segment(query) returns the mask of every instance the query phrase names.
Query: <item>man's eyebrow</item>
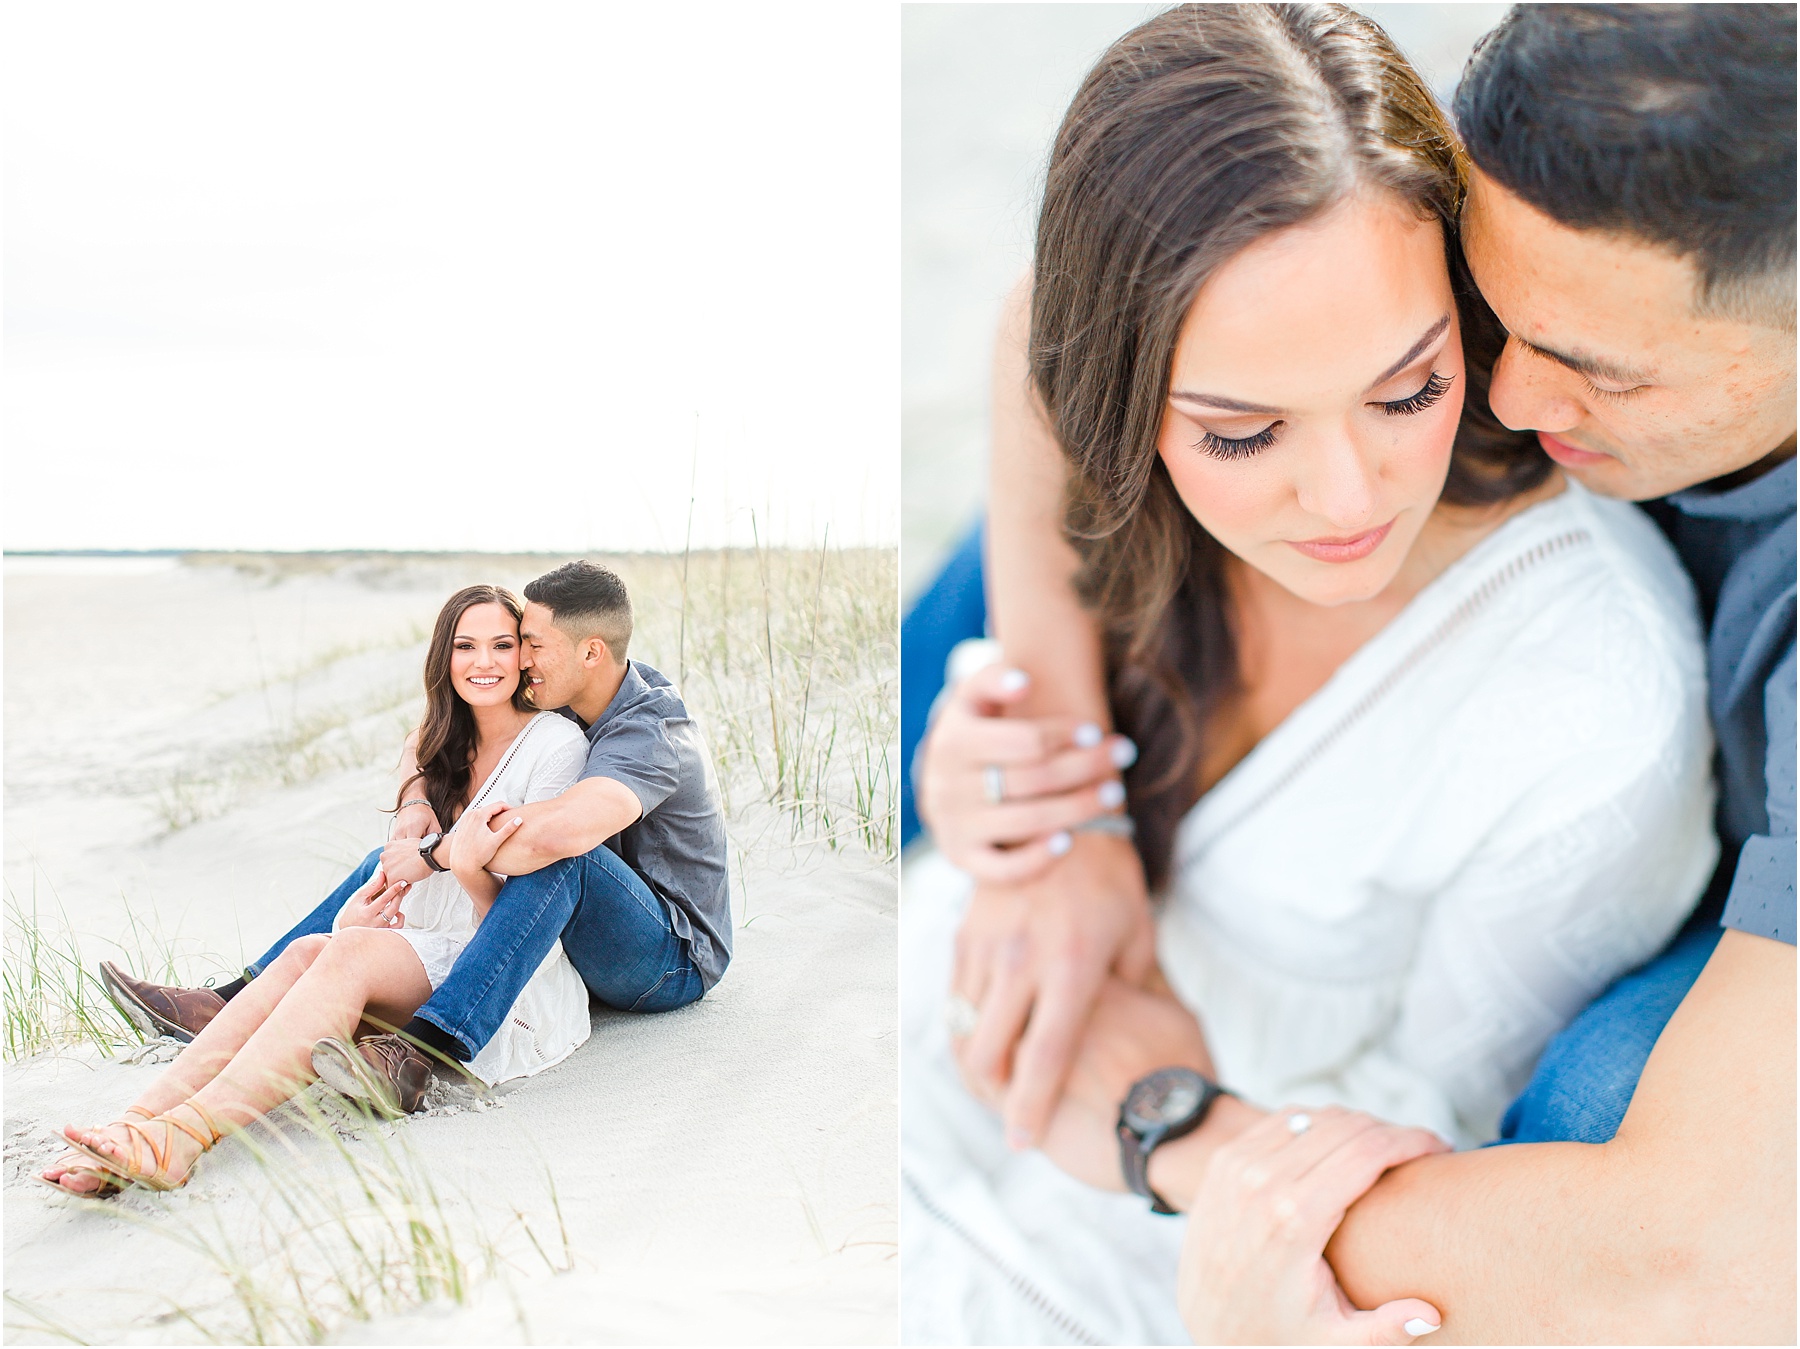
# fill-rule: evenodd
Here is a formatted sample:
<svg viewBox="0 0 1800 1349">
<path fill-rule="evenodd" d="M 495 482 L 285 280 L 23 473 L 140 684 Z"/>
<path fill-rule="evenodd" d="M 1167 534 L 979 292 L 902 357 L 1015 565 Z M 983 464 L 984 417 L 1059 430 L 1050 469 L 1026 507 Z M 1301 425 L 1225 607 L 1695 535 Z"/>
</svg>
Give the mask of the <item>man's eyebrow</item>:
<svg viewBox="0 0 1800 1349">
<path fill-rule="evenodd" d="M 1574 353 L 1565 353 L 1548 348 L 1512 333 L 1512 337 L 1527 351 L 1588 377 L 1596 377 L 1614 383 L 1632 385 L 1653 382 L 1645 372 L 1598 357 Z"/>
<path fill-rule="evenodd" d="M 1450 322 L 1450 316 L 1445 314 L 1429 327 L 1400 358 L 1370 384 L 1369 388 L 1375 388 L 1404 370 L 1417 359 L 1419 355 L 1445 332 Z M 1170 393 L 1171 399 L 1201 403 L 1224 410 L 1263 415 L 1280 415 L 1281 409 L 1246 402 L 1221 396 L 1197 392 L 1176 390 Z"/>
</svg>

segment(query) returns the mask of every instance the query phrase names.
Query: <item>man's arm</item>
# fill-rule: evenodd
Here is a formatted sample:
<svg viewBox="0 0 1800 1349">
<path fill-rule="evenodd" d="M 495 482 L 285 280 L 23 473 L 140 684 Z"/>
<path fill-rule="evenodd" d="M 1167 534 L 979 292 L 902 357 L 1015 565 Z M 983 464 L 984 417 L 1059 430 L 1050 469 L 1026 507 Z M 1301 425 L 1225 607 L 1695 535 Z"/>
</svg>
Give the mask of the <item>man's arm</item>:
<svg viewBox="0 0 1800 1349">
<path fill-rule="evenodd" d="M 582 779 L 555 798 L 515 808 L 504 818 L 518 817 L 522 823 L 506 838 L 488 864 L 488 869 L 507 877 L 531 873 L 558 860 L 587 853 L 634 823 L 642 814 L 642 804 L 629 787 L 614 778 L 599 776 Z"/>
<path fill-rule="evenodd" d="M 1326 1252 L 1344 1289 L 1359 1307 L 1408 1296 L 1426 1299 L 1444 1313 L 1443 1331 L 1432 1342 L 1793 1343 L 1795 1335 L 1795 948 L 1763 937 L 1727 930 L 1704 971 L 1658 1040 L 1616 1138 L 1607 1144 L 1512 1145 L 1421 1159 L 1391 1172 L 1351 1209 Z"/>
</svg>

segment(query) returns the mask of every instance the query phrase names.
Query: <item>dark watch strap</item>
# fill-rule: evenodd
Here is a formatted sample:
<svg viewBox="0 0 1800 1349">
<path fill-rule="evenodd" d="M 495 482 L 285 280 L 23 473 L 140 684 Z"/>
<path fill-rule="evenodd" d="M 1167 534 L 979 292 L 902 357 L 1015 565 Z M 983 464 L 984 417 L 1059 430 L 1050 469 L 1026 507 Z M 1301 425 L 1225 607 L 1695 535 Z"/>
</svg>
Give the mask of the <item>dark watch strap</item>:
<svg viewBox="0 0 1800 1349">
<path fill-rule="evenodd" d="M 426 839 L 422 839 L 419 851 L 421 858 L 431 870 L 440 873 L 447 872 L 449 869 L 437 861 L 434 854 L 437 846 L 443 842 L 445 835 L 441 834 L 428 835 Z"/>
<path fill-rule="evenodd" d="M 1116 1128 L 1120 1146 L 1122 1174 L 1129 1190 L 1150 1201 L 1152 1213 L 1173 1215 L 1179 1212 L 1151 1187 L 1148 1180 L 1149 1158 L 1158 1146 L 1185 1136 L 1198 1129 L 1219 1097 L 1233 1094 L 1206 1076 L 1189 1068 L 1159 1070 L 1134 1083 L 1121 1106 Z M 1136 1091 L 1162 1076 L 1177 1071 L 1197 1079 L 1201 1089 L 1198 1101 L 1186 1116 L 1141 1131 L 1130 1121 L 1130 1104 Z"/>
<path fill-rule="evenodd" d="M 1178 1212 L 1149 1186 L 1147 1174 L 1149 1156 L 1163 1139 L 1161 1135 L 1141 1136 L 1120 1120 L 1117 1129 L 1121 1151 L 1121 1164 L 1128 1188 L 1134 1193 L 1151 1201 L 1151 1212 L 1162 1215 L 1174 1215 Z"/>
</svg>

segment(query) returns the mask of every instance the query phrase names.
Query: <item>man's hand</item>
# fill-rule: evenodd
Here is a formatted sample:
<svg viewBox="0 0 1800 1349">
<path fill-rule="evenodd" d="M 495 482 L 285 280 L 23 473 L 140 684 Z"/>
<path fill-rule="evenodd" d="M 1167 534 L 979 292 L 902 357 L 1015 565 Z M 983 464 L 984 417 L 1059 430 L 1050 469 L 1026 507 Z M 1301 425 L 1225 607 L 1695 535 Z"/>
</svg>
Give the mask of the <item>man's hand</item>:
<svg viewBox="0 0 1800 1349">
<path fill-rule="evenodd" d="M 1213 1150 L 1193 1199 L 1178 1280 L 1178 1299 L 1183 1322 L 1199 1344 L 1407 1344 L 1438 1329 L 1442 1318 L 1432 1305 L 1412 1297 L 1389 1302 L 1369 1312 L 1358 1311 L 1343 1294 L 1322 1252 L 1347 1210 L 1386 1170 L 1417 1157 L 1448 1150 L 1448 1145 L 1428 1131 L 1388 1125 L 1363 1114 L 1335 1108 L 1288 1107 L 1263 1119 Z"/>
<path fill-rule="evenodd" d="M 1111 835 L 1082 834 L 1059 865 L 1043 878 L 1019 887 L 978 887 L 957 938 L 952 991 L 980 1010 L 974 1034 L 955 1045 L 963 1075 L 976 1095 L 992 1099 L 1004 1086 L 1003 1113 L 1010 1145 L 1033 1146 L 1042 1136 L 1077 1051 L 1096 998 L 1110 973 L 1130 983 L 1142 983 L 1154 962 L 1154 930 L 1139 861 L 1130 842 Z"/>
<path fill-rule="evenodd" d="M 1016 884 L 1041 876 L 1069 847 L 1072 829 L 1085 822 L 1118 811 L 1126 797 L 1118 772 L 1136 760 L 1136 747 L 1123 735 L 1106 736 L 1099 725 L 1064 717 L 1022 717 L 1006 715 L 1028 693 L 1029 681 L 1023 672 L 993 664 L 966 677 L 947 691 L 922 746 L 915 780 L 921 817 L 930 828 L 934 843 L 951 861 L 981 882 Z M 997 773 L 1002 800 L 991 799 L 988 775 Z"/>
<path fill-rule="evenodd" d="M 459 878 L 485 872 L 502 843 L 522 824 L 522 818 L 515 812 L 495 824 L 495 817 L 514 809 L 503 802 L 495 802 L 471 808 L 463 814 L 448 840 L 449 867 Z"/>
<path fill-rule="evenodd" d="M 350 897 L 336 920 L 337 927 L 371 927 L 393 929 L 405 927 L 401 904 L 411 886 L 406 880 L 390 882 L 379 867 L 367 882 Z"/>
</svg>

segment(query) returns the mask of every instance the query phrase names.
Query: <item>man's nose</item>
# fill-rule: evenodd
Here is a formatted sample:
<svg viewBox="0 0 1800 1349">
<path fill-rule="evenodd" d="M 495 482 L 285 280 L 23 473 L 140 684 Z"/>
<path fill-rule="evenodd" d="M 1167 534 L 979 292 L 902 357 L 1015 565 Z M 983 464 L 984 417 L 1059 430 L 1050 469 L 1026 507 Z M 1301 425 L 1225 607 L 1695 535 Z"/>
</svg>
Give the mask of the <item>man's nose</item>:
<svg viewBox="0 0 1800 1349">
<path fill-rule="evenodd" d="M 1569 382 L 1580 377 L 1547 359 L 1526 351 L 1514 337 L 1509 336 L 1492 373 L 1489 394 L 1490 406 L 1496 417 L 1512 430 L 1542 430 L 1553 434 L 1573 428 L 1585 417 L 1585 406 L 1569 392 Z"/>
</svg>

